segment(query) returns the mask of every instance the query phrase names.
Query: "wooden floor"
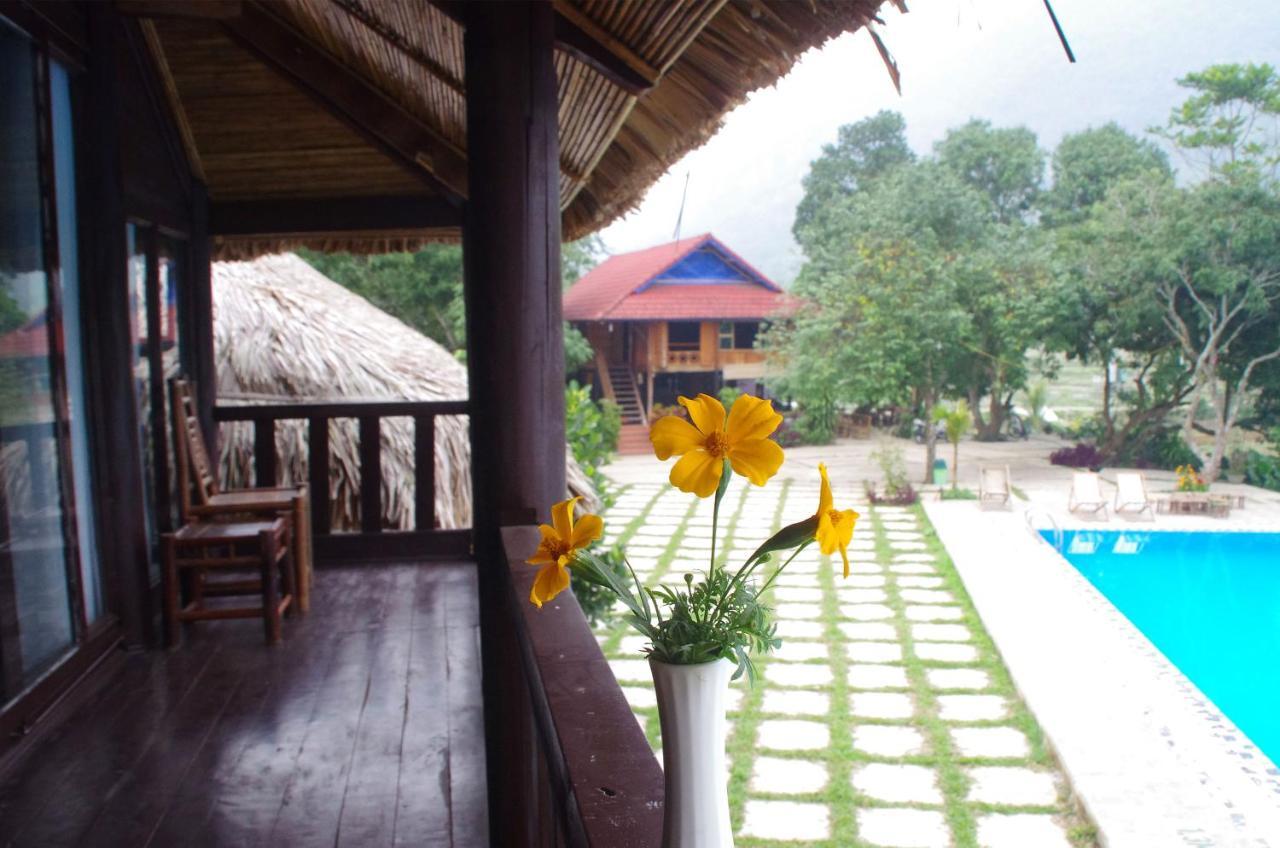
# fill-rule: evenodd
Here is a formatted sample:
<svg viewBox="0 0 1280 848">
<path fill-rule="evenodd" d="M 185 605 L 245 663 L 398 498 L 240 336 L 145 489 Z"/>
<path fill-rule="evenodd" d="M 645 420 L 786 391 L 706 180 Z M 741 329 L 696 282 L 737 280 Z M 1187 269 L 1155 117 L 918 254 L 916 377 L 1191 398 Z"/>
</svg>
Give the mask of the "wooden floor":
<svg viewBox="0 0 1280 848">
<path fill-rule="evenodd" d="M 258 620 L 201 623 L 188 630 L 185 646 L 171 652 L 150 651 L 127 657 L 123 670 L 0 783 L 0 846 L 383 846 L 479 846 L 487 844 L 483 737 L 474 566 L 461 564 L 401 564 L 319 569 L 309 616 L 286 620 L 284 643 L 267 648 Z"/>
</svg>

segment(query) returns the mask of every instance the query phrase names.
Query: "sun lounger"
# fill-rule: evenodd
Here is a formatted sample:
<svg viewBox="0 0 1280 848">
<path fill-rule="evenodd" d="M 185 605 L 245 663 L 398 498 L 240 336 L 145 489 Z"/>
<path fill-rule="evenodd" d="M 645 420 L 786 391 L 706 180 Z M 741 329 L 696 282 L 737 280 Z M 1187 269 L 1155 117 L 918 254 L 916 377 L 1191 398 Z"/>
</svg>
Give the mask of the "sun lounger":
<svg viewBox="0 0 1280 848">
<path fill-rule="evenodd" d="M 980 478 L 979 507 L 984 508 L 990 505 L 997 505 L 1007 508 L 1011 505 L 1012 496 L 1009 469 L 1007 465 L 996 467 L 985 467 L 980 470 Z"/>
<path fill-rule="evenodd" d="M 1140 472 L 1130 471 L 1126 472 L 1117 472 L 1117 490 L 1114 505 L 1114 511 L 1117 516 L 1141 517 L 1145 512 L 1149 520 L 1154 520 L 1154 509 L 1145 484 L 1145 476 Z"/>
<path fill-rule="evenodd" d="M 1094 517 L 1101 516 L 1102 520 L 1108 520 L 1108 502 L 1101 494 L 1099 478 L 1095 472 L 1074 472 L 1072 480 L 1068 506 L 1070 512 L 1077 514 L 1088 514 Z"/>
</svg>

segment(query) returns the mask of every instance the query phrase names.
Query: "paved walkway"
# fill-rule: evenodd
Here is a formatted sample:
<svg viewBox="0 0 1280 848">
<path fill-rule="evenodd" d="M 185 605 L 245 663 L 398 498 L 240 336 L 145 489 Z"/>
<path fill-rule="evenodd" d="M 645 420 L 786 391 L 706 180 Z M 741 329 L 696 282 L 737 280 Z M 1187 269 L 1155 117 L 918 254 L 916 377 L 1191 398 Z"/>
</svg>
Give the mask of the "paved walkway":
<svg viewBox="0 0 1280 848">
<path fill-rule="evenodd" d="M 1065 781 L 1046 749 L 1041 730 L 1025 708 L 951 564 L 919 508 L 873 510 L 856 501 L 869 466 L 838 451 L 791 450 L 782 474 L 763 490 L 736 478 L 724 505 L 720 547 L 735 564 L 778 527 L 812 514 L 817 505 L 817 458 L 830 455 L 837 505 L 854 504 L 863 514 L 853 542 L 854 573 L 846 581 L 817 553 L 796 559 L 771 592 L 783 648 L 759 663 L 763 679 L 753 688 L 741 683 L 733 687 L 728 740 L 732 816 L 739 845 L 890 846 L 897 848 L 1062 848 L 1094 844 L 1092 829 L 1080 817 Z M 705 569 L 711 541 L 711 503 L 676 491 L 665 483 L 667 467 L 648 457 L 615 462 L 609 473 L 628 485 L 606 517 L 608 539 L 625 544 L 632 565 L 650 582 L 670 580 L 689 570 Z M 662 745 L 642 638 L 619 625 L 599 635 L 613 669 L 656 750 Z"/>
</svg>

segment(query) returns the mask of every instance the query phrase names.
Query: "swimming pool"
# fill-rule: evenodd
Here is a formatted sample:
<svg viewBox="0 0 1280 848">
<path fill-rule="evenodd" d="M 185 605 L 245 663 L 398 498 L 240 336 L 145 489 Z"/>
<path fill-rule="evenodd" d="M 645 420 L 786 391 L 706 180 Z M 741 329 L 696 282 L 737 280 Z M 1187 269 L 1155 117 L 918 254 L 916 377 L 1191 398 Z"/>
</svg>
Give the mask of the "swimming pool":
<svg viewBox="0 0 1280 848">
<path fill-rule="evenodd" d="M 1075 567 L 1274 762 L 1280 762 L 1280 588 L 1280 533 L 1199 533 L 1154 531 L 1148 532 L 1079 530 L 1063 532 L 1061 553 Z M 1056 534 L 1041 532 L 1052 545 Z"/>
</svg>

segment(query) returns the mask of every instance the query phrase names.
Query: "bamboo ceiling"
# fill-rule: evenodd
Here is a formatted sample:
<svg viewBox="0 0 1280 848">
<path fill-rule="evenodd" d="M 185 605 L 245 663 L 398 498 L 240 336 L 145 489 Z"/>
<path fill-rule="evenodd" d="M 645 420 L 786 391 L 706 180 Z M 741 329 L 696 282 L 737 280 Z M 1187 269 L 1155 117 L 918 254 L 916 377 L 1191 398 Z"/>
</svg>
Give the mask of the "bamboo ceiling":
<svg viewBox="0 0 1280 848">
<path fill-rule="evenodd" d="M 456 173 L 466 173 L 465 92 L 462 26 L 430 0 L 246 0 L 246 10 L 281 26 L 351 72 L 419 126 L 434 148 L 428 153 L 398 159 L 364 137 L 256 55 L 237 34 L 234 21 L 193 21 L 158 18 L 143 24 L 196 172 L 204 177 L 214 201 L 397 194 L 465 194 Z M 596 231 L 637 205 L 648 187 L 679 158 L 714 135 L 724 115 L 751 92 L 782 77 L 804 51 L 870 22 L 882 0 L 553 0 L 559 15 L 652 84 L 635 95 L 568 51 L 557 50 L 563 231 L 568 240 Z M 372 251 L 407 240 L 346 240 Z M 423 237 L 446 238 L 452 234 L 438 230 Z"/>
</svg>

